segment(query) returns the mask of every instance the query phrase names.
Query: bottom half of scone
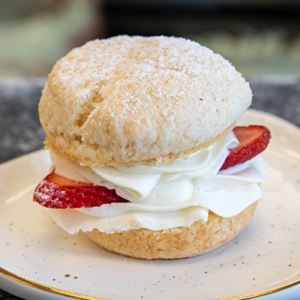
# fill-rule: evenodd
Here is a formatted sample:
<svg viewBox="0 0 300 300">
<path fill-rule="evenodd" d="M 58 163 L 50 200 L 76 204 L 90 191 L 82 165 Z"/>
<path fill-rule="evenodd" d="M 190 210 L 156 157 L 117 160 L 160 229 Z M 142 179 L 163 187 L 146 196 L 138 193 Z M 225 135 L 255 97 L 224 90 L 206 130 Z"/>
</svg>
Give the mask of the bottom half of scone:
<svg viewBox="0 0 300 300">
<path fill-rule="evenodd" d="M 220 246 L 233 238 L 242 230 L 252 217 L 255 211 L 258 201 L 249 206 L 237 215 L 232 217 L 224 218 L 210 212 L 207 223 L 195 222 L 189 227 L 181 227 L 164 230 L 155 231 L 143 228 L 124 231 L 110 234 L 102 232 L 96 229 L 86 233 L 89 238 L 101 246 L 111 251 L 124 255 L 136 258 L 149 259 L 172 259 L 196 256 L 212 250 Z"/>
</svg>

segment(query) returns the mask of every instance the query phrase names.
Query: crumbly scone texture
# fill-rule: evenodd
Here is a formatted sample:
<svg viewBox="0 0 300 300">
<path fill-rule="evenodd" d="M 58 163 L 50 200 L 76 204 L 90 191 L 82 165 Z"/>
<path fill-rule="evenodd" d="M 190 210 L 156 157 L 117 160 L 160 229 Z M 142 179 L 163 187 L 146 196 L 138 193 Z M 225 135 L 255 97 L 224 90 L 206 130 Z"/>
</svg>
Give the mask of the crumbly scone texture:
<svg viewBox="0 0 300 300">
<path fill-rule="evenodd" d="M 147 229 L 142 229 L 130 230 L 118 233 L 110 234 L 101 232 L 96 229 L 90 232 L 85 232 L 89 238 L 101 246 L 111 251 L 124 255 L 136 258 L 149 259 L 172 259 L 196 256 L 212 250 L 232 239 L 240 232 L 252 217 L 255 211 L 258 201 L 257 201 L 235 216 L 228 218 L 223 218 L 211 212 L 210 211 L 208 222 L 204 224 L 197 222 L 193 223 L 190 227 L 180 227 L 166 230 L 154 231 Z"/>
<path fill-rule="evenodd" d="M 45 146 L 55 153 L 80 164 L 89 166 L 150 164 L 165 163 L 178 157 L 206 147 L 214 142 L 221 133 L 232 127 L 251 102 L 252 95 L 249 85 L 230 63 L 221 56 L 193 41 L 181 38 L 159 36 L 155 37 L 119 36 L 108 39 L 91 41 L 79 48 L 74 49 L 66 56 L 57 62 L 50 74 L 42 95 L 39 107 L 40 119 L 46 134 Z"/>
</svg>

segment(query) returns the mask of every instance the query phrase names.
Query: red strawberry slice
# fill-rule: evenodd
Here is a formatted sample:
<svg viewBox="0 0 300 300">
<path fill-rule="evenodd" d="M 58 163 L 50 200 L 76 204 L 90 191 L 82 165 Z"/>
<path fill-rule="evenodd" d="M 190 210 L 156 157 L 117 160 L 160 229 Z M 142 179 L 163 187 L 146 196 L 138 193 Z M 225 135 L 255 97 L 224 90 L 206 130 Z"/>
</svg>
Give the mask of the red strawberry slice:
<svg viewBox="0 0 300 300">
<path fill-rule="evenodd" d="M 239 141 L 239 145 L 235 148 L 230 150 L 230 152 L 223 165 L 220 170 L 223 170 L 241 163 L 243 163 L 253 158 L 265 150 L 268 144 L 271 137 L 270 131 L 264 126 L 255 125 L 247 126 L 238 126 L 233 129 L 234 134 Z"/>
<path fill-rule="evenodd" d="M 92 207 L 110 203 L 123 202 L 129 202 L 116 194 L 115 190 L 110 190 L 105 187 L 83 182 L 74 181 L 56 174 L 54 169 L 54 171 L 43 179 L 36 188 L 34 193 L 33 200 L 46 207 L 51 208 L 69 208 Z"/>
</svg>

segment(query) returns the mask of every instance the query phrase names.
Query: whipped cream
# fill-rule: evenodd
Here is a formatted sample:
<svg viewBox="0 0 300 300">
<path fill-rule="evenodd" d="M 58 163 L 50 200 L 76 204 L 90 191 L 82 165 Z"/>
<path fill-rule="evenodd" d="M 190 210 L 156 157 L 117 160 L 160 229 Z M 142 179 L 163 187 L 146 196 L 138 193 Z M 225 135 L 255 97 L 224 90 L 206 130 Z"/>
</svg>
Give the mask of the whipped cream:
<svg viewBox="0 0 300 300">
<path fill-rule="evenodd" d="M 207 223 L 209 210 L 222 217 L 233 217 L 262 197 L 258 183 L 264 183 L 266 174 L 262 157 L 258 156 L 251 160 L 228 169 L 219 171 L 229 153 L 229 149 L 235 148 L 239 143 L 232 132 L 221 140 L 207 148 L 194 153 L 185 158 L 181 158 L 160 166 L 142 166 L 84 167 L 51 153 L 51 158 L 58 174 L 71 179 L 94 183 L 115 190 L 118 195 L 130 201 L 126 203 L 117 203 L 105 204 L 99 207 L 59 210 L 50 208 L 50 213 L 55 221 L 68 232 L 73 234 L 79 231 L 90 231 L 95 228 L 106 233 L 112 233 L 132 229 L 145 228 L 153 230 L 160 230 L 183 226 L 189 226 L 196 221 Z"/>
</svg>

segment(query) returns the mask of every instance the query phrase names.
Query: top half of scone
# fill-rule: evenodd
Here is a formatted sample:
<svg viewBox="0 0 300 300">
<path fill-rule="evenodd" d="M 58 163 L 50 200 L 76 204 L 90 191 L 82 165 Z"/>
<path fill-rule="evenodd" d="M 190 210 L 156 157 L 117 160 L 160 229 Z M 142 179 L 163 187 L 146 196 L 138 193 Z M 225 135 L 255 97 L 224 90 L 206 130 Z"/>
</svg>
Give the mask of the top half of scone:
<svg viewBox="0 0 300 300">
<path fill-rule="evenodd" d="M 50 74 L 41 99 L 39 109 L 41 122 L 46 134 L 46 148 L 65 158 L 86 166 L 147 165 L 164 163 L 207 147 L 229 133 L 237 120 L 250 104 L 252 96 L 249 85 L 228 61 L 197 43 L 186 39 L 171 37 L 139 37 L 119 36 L 109 39 L 92 41 L 79 48 L 73 50 L 63 58 L 57 62 Z"/>
</svg>

